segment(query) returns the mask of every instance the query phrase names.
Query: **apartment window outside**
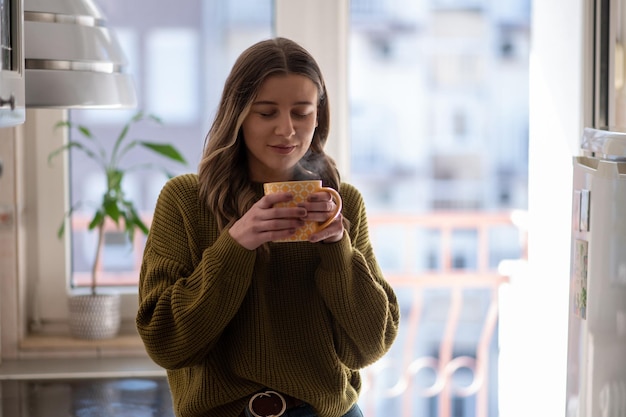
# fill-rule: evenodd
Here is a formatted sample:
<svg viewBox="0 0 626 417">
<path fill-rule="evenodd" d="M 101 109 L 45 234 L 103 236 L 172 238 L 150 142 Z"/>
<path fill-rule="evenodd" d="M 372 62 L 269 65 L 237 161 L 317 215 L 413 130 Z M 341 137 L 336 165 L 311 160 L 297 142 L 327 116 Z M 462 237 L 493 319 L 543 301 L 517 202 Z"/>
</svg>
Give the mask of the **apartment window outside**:
<svg viewBox="0 0 626 417">
<path fill-rule="evenodd" d="M 498 415 L 498 288 L 503 279 L 497 271 L 501 264 L 524 257 L 519 230 L 510 222 L 499 223 L 498 216 L 527 210 L 528 82 L 528 62 L 530 31 L 530 2 L 524 0 L 486 1 L 380 1 L 352 0 L 351 5 L 350 59 L 349 65 L 352 153 L 350 180 L 363 192 L 370 219 L 370 230 L 381 266 L 399 295 L 402 308 L 401 335 L 389 355 L 369 369 L 363 404 L 365 415 L 485 417 Z"/>
</svg>

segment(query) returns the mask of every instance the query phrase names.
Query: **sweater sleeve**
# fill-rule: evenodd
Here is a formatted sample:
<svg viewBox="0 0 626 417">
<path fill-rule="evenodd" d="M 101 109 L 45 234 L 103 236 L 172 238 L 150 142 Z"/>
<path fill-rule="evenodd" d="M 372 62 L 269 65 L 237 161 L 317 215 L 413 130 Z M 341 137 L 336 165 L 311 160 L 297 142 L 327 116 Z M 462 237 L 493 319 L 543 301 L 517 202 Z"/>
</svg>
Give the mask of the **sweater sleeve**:
<svg viewBox="0 0 626 417">
<path fill-rule="evenodd" d="M 225 328 L 237 312 L 250 284 L 255 260 L 255 252 L 247 250 L 236 243 L 227 231 L 223 231 L 204 251 L 199 243 L 203 233 L 209 233 L 200 227 L 197 189 L 191 176 L 175 178 L 166 184 L 158 200 L 145 250 L 140 274 L 139 293 L 139 306 L 136 322 L 138 331 L 151 358 L 158 364 L 167 369 L 175 369 L 199 363 L 217 342 Z"/>
<path fill-rule="evenodd" d="M 334 318 L 337 356 L 351 369 L 360 369 L 378 360 L 389 350 L 398 332 L 400 314 L 397 299 L 393 290 L 384 277 L 377 263 L 369 237 L 365 207 L 361 195 L 354 187 L 344 184 L 341 189 L 344 200 L 344 216 L 350 221 L 350 226 L 341 241 L 331 244 L 320 244 L 319 248 L 322 261 L 316 275 L 316 284 Z"/>
</svg>

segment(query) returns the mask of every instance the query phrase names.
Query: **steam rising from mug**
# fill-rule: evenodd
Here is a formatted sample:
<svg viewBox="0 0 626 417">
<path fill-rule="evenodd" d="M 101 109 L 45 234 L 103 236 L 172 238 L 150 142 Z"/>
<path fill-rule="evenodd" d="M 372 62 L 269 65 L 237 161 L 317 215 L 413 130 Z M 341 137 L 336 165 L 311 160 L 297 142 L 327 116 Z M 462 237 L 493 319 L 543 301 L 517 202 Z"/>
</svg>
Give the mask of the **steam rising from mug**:
<svg viewBox="0 0 626 417">
<path fill-rule="evenodd" d="M 305 155 L 300 161 L 295 171 L 294 176 L 294 180 L 308 180 L 321 179 L 321 172 L 323 164 L 323 159 L 318 155 L 313 153 L 309 150 Z"/>
</svg>

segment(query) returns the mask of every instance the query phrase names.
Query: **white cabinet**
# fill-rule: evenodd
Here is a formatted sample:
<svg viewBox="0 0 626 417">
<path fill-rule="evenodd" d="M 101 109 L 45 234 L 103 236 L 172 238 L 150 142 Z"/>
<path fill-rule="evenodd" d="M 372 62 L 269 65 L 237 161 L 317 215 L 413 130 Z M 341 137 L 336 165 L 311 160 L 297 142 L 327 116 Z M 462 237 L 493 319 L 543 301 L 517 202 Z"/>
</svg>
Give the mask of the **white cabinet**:
<svg viewBox="0 0 626 417">
<path fill-rule="evenodd" d="M 23 53 L 23 0 L 0 0 L 0 127 L 8 127 L 22 124 L 25 119 L 24 58 Z"/>
</svg>

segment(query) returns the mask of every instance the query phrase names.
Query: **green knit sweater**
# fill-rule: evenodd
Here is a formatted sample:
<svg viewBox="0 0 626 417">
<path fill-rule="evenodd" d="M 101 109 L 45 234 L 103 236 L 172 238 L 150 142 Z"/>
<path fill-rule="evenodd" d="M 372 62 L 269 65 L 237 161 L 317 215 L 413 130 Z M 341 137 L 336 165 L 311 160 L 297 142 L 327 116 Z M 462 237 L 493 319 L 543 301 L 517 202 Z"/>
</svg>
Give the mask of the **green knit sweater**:
<svg viewBox="0 0 626 417">
<path fill-rule="evenodd" d="M 312 405 L 321 417 L 341 417 L 357 400 L 361 385 L 359 370 L 381 358 L 389 349 L 396 336 L 399 322 L 399 309 L 394 292 L 383 276 L 376 261 L 368 235 L 365 207 L 360 193 L 351 185 L 342 183 L 343 215 L 351 224 L 341 241 L 329 244 L 303 242 L 287 243 L 271 243 L 268 256 L 241 247 L 226 231 L 219 232 L 213 215 L 204 202 L 198 199 L 198 177 L 194 173 L 174 177 L 165 185 L 158 200 L 144 254 L 139 287 L 139 307 L 136 324 L 150 357 L 167 371 L 176 415 L 180 417 L 236 417 L 244 408 L 251 395 L 266 387 L 298 398 Z M 259 199 L 263 191 L 259 183 Z"/>
</svg>

